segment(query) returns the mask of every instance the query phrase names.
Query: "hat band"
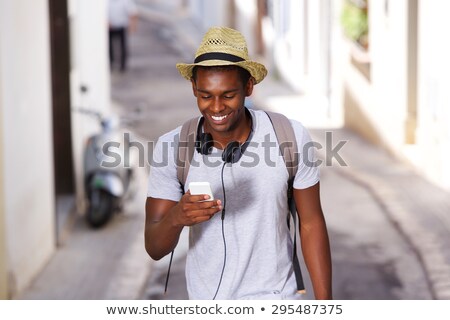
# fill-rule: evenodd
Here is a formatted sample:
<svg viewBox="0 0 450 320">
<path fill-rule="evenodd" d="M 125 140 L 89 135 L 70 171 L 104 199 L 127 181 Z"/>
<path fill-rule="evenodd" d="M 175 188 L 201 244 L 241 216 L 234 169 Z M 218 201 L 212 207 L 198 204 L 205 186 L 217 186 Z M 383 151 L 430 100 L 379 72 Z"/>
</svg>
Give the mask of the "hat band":
<svg viewBox="0 0 450 320">
<path fill-rule="evenodd" d="M 244 61 L 246 60 L 238 56 L 226 53 L 218 52 L 209 52 L 211 53 L 206 53 L 201 55 L 196 58 L 195 57 L 194 63 L 198 63 L 207 60 L 222 60 L 232 62 L 237 62 Z"/>
</svg>

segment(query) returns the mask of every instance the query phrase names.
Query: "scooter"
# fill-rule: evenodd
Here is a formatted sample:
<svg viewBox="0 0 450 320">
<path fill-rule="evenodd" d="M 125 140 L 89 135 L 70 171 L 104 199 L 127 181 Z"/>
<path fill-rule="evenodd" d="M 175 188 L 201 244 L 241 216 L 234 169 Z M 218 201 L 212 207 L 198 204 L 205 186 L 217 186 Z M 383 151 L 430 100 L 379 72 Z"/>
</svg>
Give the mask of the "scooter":
<svg viewBox="0 0 450 320">
<path fill-rule="evenodd" d="M 115 212 L 121 211 L 125 197 L 128 191 L 133 178 L 133 168 L 124 166 L 123 160 L 124 151 L 126 147 L 123 133 L 120 129 L 121 122 L 119 118 L 115 116 L 106 117 L 98 112 L 78 107 L 77 111 L 96 118 L 102 128 L 100 132 L 89 137 L 86 146 L 84 154 L 84 178 L 86 195 L 88 202 L 86 214 L 86 219 L 89 225 L 94 228 L 99 228 L 106 224 L 112 217 Z M 107 147 L 109 145 L 121 146 L 114 149 L 114 159 L 119 159 L 118 163 L 113 163 Z"/>
</svg>

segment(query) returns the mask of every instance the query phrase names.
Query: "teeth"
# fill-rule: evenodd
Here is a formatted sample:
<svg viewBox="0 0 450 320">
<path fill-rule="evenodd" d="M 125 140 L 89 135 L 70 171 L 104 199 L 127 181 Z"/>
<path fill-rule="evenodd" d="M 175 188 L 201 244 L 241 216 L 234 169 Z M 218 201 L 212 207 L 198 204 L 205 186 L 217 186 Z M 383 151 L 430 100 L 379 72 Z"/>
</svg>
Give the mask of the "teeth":
<svg viewBox="0 0 450 320">
<path fill-rule="evenodd" d="M 218 121 L 220 121 L 226 118 L 228 116 L 226 115 L 224 116 L 219 117 L 217 116 L 211 116 L 213 120 Z"/>
</svg>

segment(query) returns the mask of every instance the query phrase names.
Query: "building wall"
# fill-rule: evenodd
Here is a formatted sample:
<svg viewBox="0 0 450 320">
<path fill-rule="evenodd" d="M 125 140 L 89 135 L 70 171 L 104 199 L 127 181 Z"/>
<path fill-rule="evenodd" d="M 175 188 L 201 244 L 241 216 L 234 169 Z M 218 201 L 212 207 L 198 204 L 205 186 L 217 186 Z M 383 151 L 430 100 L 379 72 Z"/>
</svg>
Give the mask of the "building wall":
<svg viewBox="0 0 450 320">
<path fill-rule="evenodd" d="M 385 2 L 369 1 L 371 81 L 366 80 L 352 65 L 348 63 L 344 77 L 344 82 L 346 117 L 346 124 L 371 140 L 385 147 L 399 157 L 415 165 L 423 174 L 442 187 L 450 189 L 450 168 L 446 163 L 450 155 L 450 107 L 450 79 L 448 74 L 450 49 L 442 41 L 445 37 L 444 31 L 450 27 L 450 22 L 446 17 L 450 3 L 437 0 L 430 1 L 402 0 Z"/>
<path fill-rule="evenodd" d="M 49 10 L 47 0 L 0 1 L 0 184 L 0 298 L 14 297 L 22 292 L 46 264 L 55 250 L 55 202 L 53 160 L 51 81 Z M 106 0 L 93 1 L 87 0 L 69 0 L 71 25 L 71 47 L 72 53 L 71 89 L 72 107 L 80 106 L 94 109 L 104 112 L 110 112 L 110 87 L 107 39 Z M 99 124 L 94 120 L 78 114 L 74 112 L 72 120 L 73 152 L 77 183 L 77 196 L 79 203 L 83 203 L 82 177 L 83 173 L 82 162 L 84 144 L 89 134 L 99 130 Z M 80 90 L 82 84 L 90 89 L 85 95 Z"/>
<path fill-rule="evenodd" d="M 446 31 L 450 29 L 450 22 L 447 16 L 450 9 L 450 5 L 448 1 L 431 0 L 419 2 L 419 33 L 418 72 L 419 76 L 418 87 L 418 121 L 417 136 L 418 156 L 417 163 L 420 168 L 424 172 L 436 182 L 450 190 L 450 169 L 447 162 L 450 157 L 450 91 L 450 79 L 449 75 L 450 67 L 450 47 L 445 43 Z"/>
<path fill-rule="evenodd" d="M 356 130 L 371 140 L 384 146 L 396 153 L 401 154 L 402 147 L 405 139 L 405 123 L 407 107 L 407 60 L 408 54 L 407 31 L 407 13 L 408 5 L 406 0 L 389 1 L 389 11 L 385 11 L 384 1 L 369 1 L 369 47 L 371 76 L 369 81 L 350 62 L 350 54 L 347 55 L 347 65 L 344 72 L 344 107 L 346 111 L 346 125 Z"/>
<path fill-rule="evenodd" d="M 402 0 L 398 1 L 389 1 L 389 9 L 386 13 L 384 5 L 381 1 L 370 1 L 370 16 L 369 20 L 371 33 L 370 34 L 370 52 L 372 64 L 372 86 L 376 99 L 374 109 L 369 112 L 376 120 L 386 141 L 394 148 L 400 147 L 404 142 L 404 131 L 407 107 L 407 64 L 408 58 L 407 35 L 407 17 L 408 7 L 407 0 Z"/>
<path fill-rule="evenodd" d="M 291 58 L 291 48 L 289 44 L 289 38 L 287 34 L 290 29 L 290 23 L 289 16 L 286 16 L 290 10 L 291 1 L 281 2 L 270 0 L 272 1 L 267 1 L 267 16 L 263 17 L 262 26 L 263 39 L 266 53 L 267 67 L 274 76 L 283 78 L 285 79 L 289 77 L 289 66 Z M 290 65 L 293 70 L 298 70 L 298 66 L 302 64 L 300 61 L 304 55 L 300 55 L 296 61 L 301 63 L 294 63 Z M 298 36 L 302 37 L 304 33 L 299 33 Z M 298 20 L 302 20 L 299 16 Z M 303 82 L 303 76 L 302 80 L 298 79 Z"/>
<path fill-rule="evenodd" d="M 3 99 L 2 88 L 3 90 L 2 81 L 2 77 L 0 77 L 0 299 L 8 299 L 8 269 L 7 258 L 6 227 L 5 223 L 6 217 L 4 202 L 4 168 L 3 159 L 4 155 L 3 148 L 3 106 L 1 102 Z M 0 35 L 0 62 L 2 59 L 1 55 L 2 51 L 1 33 Z M 0 64 L 0 75 L 2 72 L 2 67 L 1 63 Z M 2 5 L 0 2 L 0 12 L 2 12 Z"/>
<path fill-rule="evenodd" d="M 6 230 L 0 236 L 6 244 L 8 268 L 9 292 L 10 296 L 24 289 L 31 280 L 50 258 L 55 246 L 53 163 L 51 128 L 51 94 L 48 4 L 46 0 L 29 1 L 25 0 L 1 1 L 0 20 L 0 71 L 2 126 L 0 124 L 3 149 L 2 156 L 4 215 Z"/>
<path fill-rule="evenodd" d="M 72 62 L 70 78 L 71 84 L 71 96 L 73 108 L 81 107 L 99 111 L 106 114 L 111 113 L 110 94 L 110 78 L 109 69 L 106 6 L 108 1 L 104 0 L 91 1 L 87 0 L 69 0 L 69 16 L 71 32 L 71 58 Z M 83 149 L 88 138 L 92 134 L 100 131 L 100 124 L 93 118 L 73 111 L 72 118 L 72 130 L 74 165 L 75 169 L 77 210 L 79 214 L 83 214 L 85 207 L 83 180 Z M 81 90 L 82 86 L 88 87 L 88 91 L 84 94 Z"/>
<path fill-rule="evenodd" d="M 240 31 L 246 39 L 249 53 L 251 57 L 254 57 L 257 51 L 257 46 L 256 41 L 257 37 L 256 34 L 257 12 L 257 0 L 250 0 L 244 1 L 234 0 L 235 14 L 234 20 L 235 22 L 235 29 Z"/>
<path fill-rule="evenodd" d="M 327 95 L 328 77 L 328 63 L 329 29 L 329 25 L 332 21 L 331 13 L 331 2 L 326 0 L 315 1 L 305 0 L 297 0 L 275 1 L 268 1 L 269 9 L 268 15 L 263 24 L 264 37 L 267 48 L 269 65 L 276 74 L 294 89 L 299 92 L 321 95 Z"/>
<path fill-rule="evenodd" d="M 229 7 L 229 1 L 233 0 L 217 0 L 213 1 L 207 0 L 190 0 L 188 5 L 190 13 L 203 29 L 205 31 L 212 26 L 227 26 L 229 19 L 228 11 Z"/>
</svg>

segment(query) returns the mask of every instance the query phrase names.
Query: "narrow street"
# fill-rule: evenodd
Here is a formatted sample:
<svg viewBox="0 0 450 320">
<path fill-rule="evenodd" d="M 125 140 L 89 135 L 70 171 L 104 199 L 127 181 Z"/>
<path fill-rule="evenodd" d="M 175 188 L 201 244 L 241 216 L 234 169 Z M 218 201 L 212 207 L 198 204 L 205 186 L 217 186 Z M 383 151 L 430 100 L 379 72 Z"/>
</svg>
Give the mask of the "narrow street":
<svg viewBox="0 0 450 320">
<path fill-rule="evenodd" d="M 322 204 L 329 230 L 333 263 L 333 295 L 335 299 L 432 299 L 450 296 L 449 272 L 450 250 L 446 244 L 450 222 L 445 217 L 448 212 L 448 194 L 431 185 L 410 168 L 396 161 L 385 152 L 373 146 L 347 129 L 323 129 L 309 128 L 312 138 L 324 146 L 330 143 L 334 146 L 340 141 L 347 141 L 340 154 L 348 166 L 321 165 L 321 188 Z M 183 232 L 174 256 L 167 295 L 163 295 L 169 257 L 152 262 L 144 250 L 144 207 L 148 170 L 148 155 L 144 154 L 145 167 L 139 169 L 137 174 L 138 192 L 125 208 L 122 214 L 118 215 L 103 229 L 94 231 L 88 228 L 82 217 L 78 217 L 64 245 L 58 248 L 52 259 L 29 288 L 19 299 L 187 299 L 184 266 L 188 246 L 187 227 Z M 123 74 L 115 70 L 111 75 L 111 89 L 115 110 L 124 116 L 137 108 L 141 110 L 137 123 L 131 128 L 138 140 L 149 146 L 162 134 L 182 124 L 185 120 L 198 114 L 190 83 L 178 74 L 174 64 L 192 60 L 199 38 L 198 31 L 184 14 L 157 7 L 150 7 L 141 14 L 136 34 L 130 36 L 130 57 L 129 70 Z M 276 96 L 273 80 L 269 78 L 255 90 L 256 106 L 263 106 L 267 91 Z M 309 278 L 305 276 L 307 288 L 306 299 L 313 299 Z M 333 142 L 326 140 L 326 131 L 333 132 Z M 323 159 L 325 148 L 317 153 Z M 427 206 L 431 198 L 435 206 Z M 306 268 L 303 264 L 303 274 L 307 275 Z M 279 106 L 278 111 L 288 111 Z M 439 211 L 443 214 L 430 215 Z M 303 124 L 308 128 L 308 120 Z"/>
<path fill-rule="evenodd" d="M 402 235 L 367 189 L 351 179 L 345 174 L 351 167 L 337 169 L 333 167 L 322 167 L 322 201 L 330 232 L 333 260 L 334 295 L 335 299 L 430 299 L 432 295 L 422 266 L 415 251 Z M 170 130 L 181 124 L 186 119 L 198 113 L 192 96 L 190 84 L 180 77 L 175 67 L 175 63 L 192 59 L 187 53 L 193 48 L 185 47 L 186 52 L 180 52 L 178 38 L 173 25 L 167 22 L 148 21 L 141 19 L 139 26 L 139 33 L 133 38 L 131 68 L 129 74 L 113 76 L 113 94 L 115 99 L 125 106 L 143 102 L 149 106 L 143 113 L 141 125 L 136 129 L 145 139 L 154 140 L 157 136 Z M 187 246 L 186 229 L 175 252 L 167 296 L 162 296 L 168 264 L 168 257 L 152 264 L 152 270 L 142 299 L 187 299 L 183 268 Z M 380 152 L 356 136 L 344 130 L 340 130 L 341 135 L 350 135 L 352 139 L 346 147 L 348 150 L 347 159 L 351 160 L 356 155 L 351 153 L 353 145 L 363 146 L 372 152 Z M 320 142 L 324 137 L 325 130 L 312 130 L 313 138 Z M 312 298 L 310 287 L 306 298 Z"/>
</svg>

